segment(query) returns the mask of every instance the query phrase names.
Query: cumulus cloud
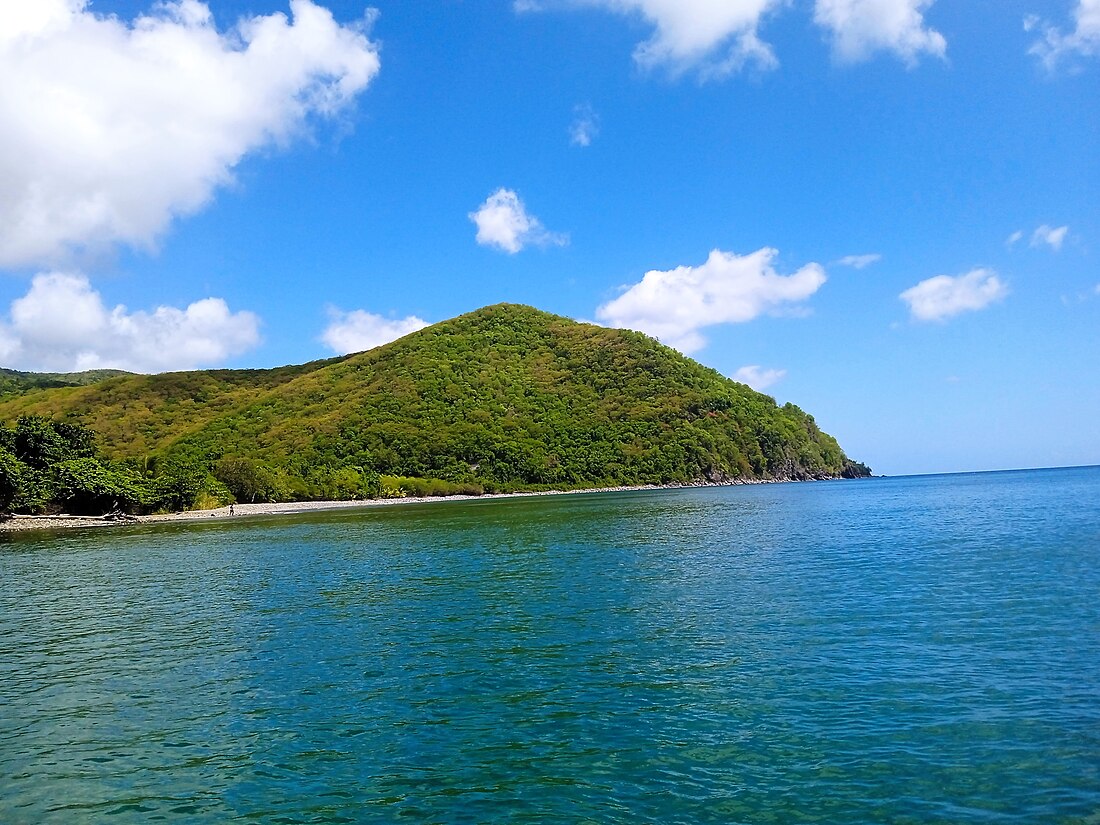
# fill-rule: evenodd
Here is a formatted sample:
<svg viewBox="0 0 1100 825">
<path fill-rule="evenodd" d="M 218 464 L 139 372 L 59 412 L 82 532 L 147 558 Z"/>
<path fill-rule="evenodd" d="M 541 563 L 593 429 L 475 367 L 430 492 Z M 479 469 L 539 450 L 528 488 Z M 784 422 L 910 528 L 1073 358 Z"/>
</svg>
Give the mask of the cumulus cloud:
<svg viewBox="0 0 1100 825">
<path fill-rule="evenodd" d="M 495 248 L 514 255 L 530 244 L 542 246 L 568 244 L 567 235 L 548 231 L 535 216 L 529 214 L 524 204 L 515 191 L 501 188 L 489 196 L 477 211 L 469 213 L 468 218 L 477 225 L 476 240 L 478 244 Z"/>
<path fill-rule="evenodd" d="M 1036 228 L 1031 237 L 1030 244 L 1033 248 L 1044 245 L 1048 246 L 1055 251 L 1059 251 L 1068 233 L 1068 226 L 1054 227 L 1044 224 Z"/>
<path fill-rule="evenodd" d="M 232 313 L 222 298 L 208 298 L 192 303 L 184 309 L 162 306 L 150 312 L 130 312 L 121 304 L 109 310 L 84 275 L 59 272 L 37 274 L 26 294 L 12 302 L 7 319 L 0 320 L 0 358 L 5 366 L 36 371 L 76 371 L 100 368 L 119 368 L 141 373 L 191 369 L 219 364 L 229 357 L 250 350 L 260 342 L 258 316 L 246 311 Z"/>
<path fill-rule="evenodd" d="M 1065 33 L 1059 28 L 1035 16 L 1030 16 L 1025 19 L 1024 28 L 1028 31 L 1038 30 L 1042 37 L 1030 47 L 1029 53 L 1038 57 L 1048 70 L 1053 71 L 1061 61 L 1077 56 L 1100 56 L 1100 0 L 1078 0 L 1074 13 L 1075 27 L 1070 33 Z"/>
<path fill-rule="evenodd" d="M 882 256 L 876 253 L 871 254 L 851 255 L 842 258 L 837 262 L 841 265 L 848 266 L 857 269 L 863 269 L 881 260 Z"/>
<path fill-rule="evenodd" d="M 815 0 L 814 21 L 829 32 L 835 53 L 839 59 L 851 62 L 860 61 L 879 51 L 892 51 L 908 64 L 913 66 L 922 54 L 943 58 L 946 53 L 946 41 L 940 33 L 925 26 L 923 13 L 935 0 Z"/>
<path fill-rule="evenodd" d="M 911 316 L 917 321 L 942 321 L 964 312 L 981 310 L 993 303 L 1003 299 L 1008 293 L 1008 288 L 998 277 L 994 271 L 986 268 L 978 268 L 957 277 L 942 275 L 930 278 L 901 293 L 899 297 L 909 305 Z"/>
<path fill-rule="evenodd" d="M 711 252 L 706 262 L 699 266 L 680 266 L 672 270 L 647 272 L 641 281 L 627 288 L 620 296 L 598 308 L 596 314 L 598 319 L 610 326 L 636 329 L 656 337 L 666 344 L 688 353 L 701 349 L 707 342 L 698 330 L 717 324 L 747 322 L 765 313 L 778 311 L 783 307 L 803 302 L 816 292 L 826 280 L 824 269 L 817 263 L 808 264 L 789 276 L 780 275 L 772 265 L 778 251 L 769 247 L 743 256 L 718 250 Z"/>
<path fill-rule="evenodd" d="M 758 391 L 762 391 L 781 381 L 787 374 L 786 370 L 778 369 L 765 369 L 758 365 L 748 365 L 740 368 L 732 375 L 733 380 L 745 384 Z"/>
<path fill-rule="evenodd" d="M 291 18 L 279 13 L 242 19 L 232 31 L 218 32 L 208 6 L 198 0 L 165 0 L 131 23 L 92 11 L 87 0 L 31 0 L 0 3 L 0 267 L 53 265 L 79 251 L 119 243 L 150 246 L 176 216 L 193 213 L 209 201 L 215 189 L 232 181 L 232 171 L 246 154 L 264 146 L 284 143 L 303 130 L 312 118 L 337 115 L 367 86 L 380 68 L 378 47 L 366 37 L 371 14 L 355 25 L 339 25 L 328 10 L 308 0 L 290 0 Z"/>
<path fill-rule="evenodd" d="M 599 117 L 589 104 L 575 106 L 574 113 L 574 119 L 569 128 L 570 141 L 573 146 L 588 147 L 599 134 Z"/>
<path fill-rule="evenodd" d="M 1021 230 L 1016 230 L 1005 240 L 1005 245 L 1010 248 L 1014 246 L 1024 237 L 1024 232 Z"/>
<path fill-rule="evenodd" d="M 542 0 L 515 0 L 514 7 L 517 12 L 585 7 L 605 9 L 616 13 L 640 16 L 654 26 L 655 32 L 650 39 L 638 45 L 634 53 L 635 61 L 644 68 L 666 67 L 675 72 L 698 68 L 707 76 L 720 76 L 736 71 L 750 63 L 764 69 L 778 65 L 771 48 L 758 38 L 758 28 L 767 13 L 784 5 L 786 0 Z"/>
<path fill-rule="evenodd" d="M 385 344 L 428 326 L 428 322 L 416 316 L 408 316 L 402 319 L 388 319 L 383 316 L 360 310 L 346 312 L 333 308 L 330 311 L 330 322 L 322 334 L 321 340 L 336 353 L 343 354 L 365 351 Z"/>
</svg>

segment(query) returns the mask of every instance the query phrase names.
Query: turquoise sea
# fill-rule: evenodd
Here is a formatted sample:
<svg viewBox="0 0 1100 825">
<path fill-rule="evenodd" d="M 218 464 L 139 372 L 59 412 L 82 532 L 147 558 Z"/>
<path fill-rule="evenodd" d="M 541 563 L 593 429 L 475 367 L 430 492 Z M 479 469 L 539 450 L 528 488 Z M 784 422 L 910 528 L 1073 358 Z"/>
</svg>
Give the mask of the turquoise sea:
<svg viewBox="0 0 1100 825">
<path fill-rule="evenodd" d="M 0 539 L 0 823 L 542 823 L 1100 823 L 1100 467 L 445 503 L 189 524 L 167 524 Z"/>
</svg>

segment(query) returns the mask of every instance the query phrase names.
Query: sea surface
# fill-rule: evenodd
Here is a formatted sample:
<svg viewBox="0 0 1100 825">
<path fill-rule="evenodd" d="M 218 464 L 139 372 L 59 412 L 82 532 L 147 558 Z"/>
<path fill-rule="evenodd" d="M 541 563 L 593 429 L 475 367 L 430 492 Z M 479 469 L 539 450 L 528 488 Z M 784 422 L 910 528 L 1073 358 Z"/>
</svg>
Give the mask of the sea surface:
<svg viewBox="0 0 1100 825">
<path fill-rule="evenodd" d="M 445 503 L 9 537 L 0 541 L 0 823 L 723 823 L 1100 823 L 1100 467 Z"/>
</svg>

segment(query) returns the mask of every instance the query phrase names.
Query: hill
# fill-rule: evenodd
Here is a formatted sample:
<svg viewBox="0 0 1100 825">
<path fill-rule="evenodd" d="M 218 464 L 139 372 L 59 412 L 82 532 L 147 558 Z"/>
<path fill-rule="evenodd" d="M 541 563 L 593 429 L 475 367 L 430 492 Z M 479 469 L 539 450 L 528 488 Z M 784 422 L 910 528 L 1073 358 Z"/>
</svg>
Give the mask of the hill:
<svg viewBox="0 0 1100 825">
<path fill-rule="evenodd" d="M 268 497 L 311 498 L 332 496 L 333 477 L 342 473 L 435 479 L 490 490 L 753 479 L 804 479 L 866 474 L 806 413 L 739 384 L 640 333 L 585 324 L 520 305 L 499 304 L 451 319 L 365 353 L 274 370 L 217 370 L 147 376 L 121 375 L 86 386 L 35 390 L 0 402 L 0 420 L 11 421 L 28 414 L 46 415 L 93 428 L 107 457 L 141 464 L 179 462 L 210 467 L 247 462 L 270 477 Z"/>
<path fill-rule="evenodd" d="M 34 373 L 0 368 L 0 397 L 22 394 L 37 389 L 84 386 L 96 383 L 111 377 L 127 375 L 124 371 L 107 369 L 86 371 L 74 373 Z"/>
<path fill-rule="evenodd" d="M 210 370 L 142 375 L 118 372 L 81 385 L 68 384 L 56 389 L 45 389 L 42 384 L 25 386 L 19 394 L 0 400 L 0 421 L 13 421 L 24 415 L 60 416 L 93 429 L 99 437 L 101 447 L 108 456 L 115 459 L 144 457 L 160 453 L 176 439 L 200 429 L 210 421 L 226 412 L 244 408 L 270 390 L 297 377 L 341 360 L 337 358 L 265 370 Z"/>
</svg>

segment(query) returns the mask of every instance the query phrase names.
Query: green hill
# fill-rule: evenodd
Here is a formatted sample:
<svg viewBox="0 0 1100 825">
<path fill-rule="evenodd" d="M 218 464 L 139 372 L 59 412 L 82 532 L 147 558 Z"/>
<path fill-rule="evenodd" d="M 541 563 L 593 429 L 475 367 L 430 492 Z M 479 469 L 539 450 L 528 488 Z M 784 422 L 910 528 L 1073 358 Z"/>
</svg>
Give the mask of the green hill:
<svg viewBox="0 0 1100 825">
<path fill-rule="evenodd" d="M 34 373 L 0 368 L 0 397 L 22 394 L 37 389 L 84 386 L 96 383 L 112 377 L 130 374 L 120 370 L 105 369 L 71 373 Z"/>
<path fill-rule="evenodd" d="M 835 439 L 819 430 L 812 417 L 790 404 L 784 406 L 636 332 L 597 327 L 518 305 L 500 304 L 445 321 L 365 353 L 274 370 L 215 370 L 145 376 L 123 375 L 87 386 L 36 390 L 0 402 L 0 420 L 11 421 L 30 413 L 56 417 L 94 429 L 103 452 L 112 459 L 171 461 L 210 466 L 236 461 L 252 462 L 277 480 L 277 497 L 310 498 L 329 495 L 333 474 L 344 471 L 436 479 L 493 490 L 752 479 L 803 479 L 865 474 L 866 468 L 848 461 Z"/>
<path fill-rule="evenodd" d="M 196 430 L 223 413 L 244 407 L 273 388 L 308 372 L 341 360 L 329 359 L 306 364 L 265 370 L 211 370 L 145 375 L 122 373 L 82 386 L 72 385 L 45 391 L 39 386 L 23 390 L 20 395 L 0 400 L 0 420 L 13 421 L 23 415 L 61 416 L 89 427 L 97 433 L 103 450 L 112 458 L 142 457 L 159 453 L 181 436 Z"/>
</svg>

